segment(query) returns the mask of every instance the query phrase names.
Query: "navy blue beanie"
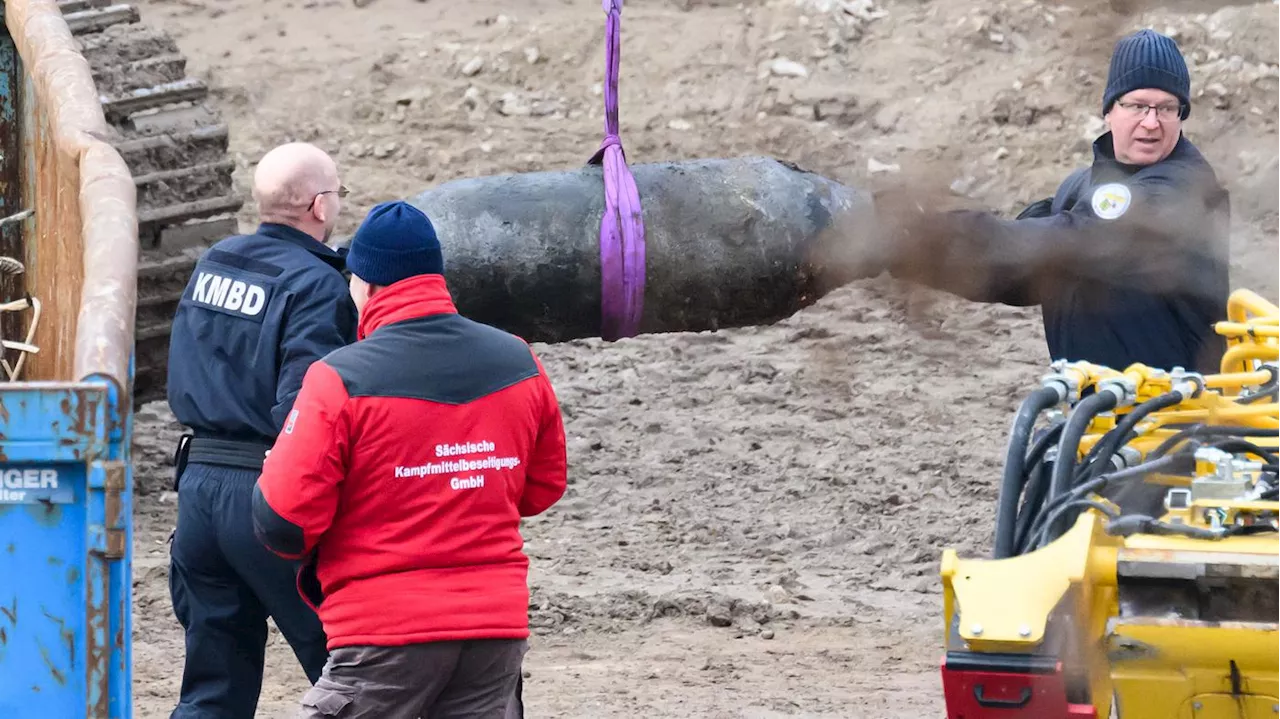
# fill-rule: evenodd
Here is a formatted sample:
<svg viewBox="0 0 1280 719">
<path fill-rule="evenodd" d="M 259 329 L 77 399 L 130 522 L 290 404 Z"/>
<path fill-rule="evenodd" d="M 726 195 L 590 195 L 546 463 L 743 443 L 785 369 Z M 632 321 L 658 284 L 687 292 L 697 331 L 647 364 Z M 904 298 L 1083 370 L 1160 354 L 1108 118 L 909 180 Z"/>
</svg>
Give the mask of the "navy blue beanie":
<svg viewBox="0 0 1280 719">
<path fill-rule="evenodd" d="M 1185 120 L 1190 114 L 1190 74 L 1184 59 L 1175 41 L 1171 38 L 1149 29 L 1144 29 L 1121 39 L 1116 45 L 1111 60 L 1107 84 L 1103 99 L 1103 115 L 1107 113 L 1117 99 L 1129 92 L 1140 89 L 1156 89 L 1165 91 L 1177 97 L 1182 105 L 1181 118 Z"/>
<path fill-rule="evenodd" d="M 441 249 L 432 224 L 422 211 L 404 201 L 383 202 L 373 208 L 353 236 L 346 260 L 347 267 L 354 275 L 371 284 L 385 286 L 413 276 L 427 274 L 443 274 L 443 261 Z"/>
</svg>

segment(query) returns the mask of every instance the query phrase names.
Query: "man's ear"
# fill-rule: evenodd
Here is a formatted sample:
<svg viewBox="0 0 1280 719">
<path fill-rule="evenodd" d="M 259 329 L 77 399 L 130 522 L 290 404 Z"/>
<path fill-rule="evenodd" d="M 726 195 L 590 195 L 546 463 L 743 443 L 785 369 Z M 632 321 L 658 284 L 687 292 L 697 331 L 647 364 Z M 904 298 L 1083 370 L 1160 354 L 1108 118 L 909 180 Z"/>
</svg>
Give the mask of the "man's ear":
<svg viewBox="0 0 1280 719">
<path fill-rule="evenodd" d="M 328 209 L 324 201 L 325 195 L 319 195 L 316 199 L 311 208 L 311 213 L 315 219 L 323 224 L 327 222 L 327 217 Z"/>
</svg>

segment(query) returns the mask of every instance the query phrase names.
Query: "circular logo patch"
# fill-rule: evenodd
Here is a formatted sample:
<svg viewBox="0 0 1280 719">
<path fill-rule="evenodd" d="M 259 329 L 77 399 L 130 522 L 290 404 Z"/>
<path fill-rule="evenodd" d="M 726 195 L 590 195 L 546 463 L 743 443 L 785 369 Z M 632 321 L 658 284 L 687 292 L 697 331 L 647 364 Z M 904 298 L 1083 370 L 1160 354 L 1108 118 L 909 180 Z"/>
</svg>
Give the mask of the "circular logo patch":
<svg viewBox="0 0 1280 719">
<path fill-rule="evenodd" d="M 1118 183 L 1109 183 L 1096 188 L 1092 196 L 1091 202 L 1094 213 L 1100 218 L 1110 220 L 1121 217 L 1129 208 L 1132 198 L 1131 192 L 1126 185 Z"/>
</svg>

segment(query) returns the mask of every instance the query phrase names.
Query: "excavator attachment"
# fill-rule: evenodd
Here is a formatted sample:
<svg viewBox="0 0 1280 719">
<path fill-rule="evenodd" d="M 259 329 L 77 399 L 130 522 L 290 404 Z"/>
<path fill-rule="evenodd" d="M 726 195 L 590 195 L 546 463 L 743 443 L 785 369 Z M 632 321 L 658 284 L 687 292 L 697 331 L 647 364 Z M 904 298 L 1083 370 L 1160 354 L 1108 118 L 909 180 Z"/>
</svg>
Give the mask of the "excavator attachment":
<svg viewBox="0 0 1280 719">
<path fill-rule="evenodd" d="M 1216 375 L 1134 365 L 1121 370 L 1082 363 L 1057 363 L 1020 409 L 1011 431 L 992 558 L 960 558 L 953 549 L 945 550 L 940 568 L 944 591 L 945 649 L 941 670 L 948 719 L 1256 719 L 1280 716 L 1278 630 L 1280 573 L 1277 488 L 1278 378 L 1280 371 L 1280 309 L 1247 289 L 1230 296 L 1227 320 L 1215 327 L 1228 346 Z"/>
<path fill-rule="evenodd" d="M 132 175 L 136 191 L 138 234 L 141 253 L 137 272 L 136 359 L 133 398 L 135 404 L 164 398 L 171 322 L 186 283 L 202 250 L 237 230 L 236 214 L 244 203 L 233 183 L 234 160 L 230 157 L 228 127 L 210 99 L 210 88 L 200 78 L 188 76 L 187 60 L 169 34 L 142 23 L 136 6 L 109 0 L 58 0 L 57 6 L 90 69 L 107 124 L 115 134 L 106 139 L 123 158 Z"/>
</svg>

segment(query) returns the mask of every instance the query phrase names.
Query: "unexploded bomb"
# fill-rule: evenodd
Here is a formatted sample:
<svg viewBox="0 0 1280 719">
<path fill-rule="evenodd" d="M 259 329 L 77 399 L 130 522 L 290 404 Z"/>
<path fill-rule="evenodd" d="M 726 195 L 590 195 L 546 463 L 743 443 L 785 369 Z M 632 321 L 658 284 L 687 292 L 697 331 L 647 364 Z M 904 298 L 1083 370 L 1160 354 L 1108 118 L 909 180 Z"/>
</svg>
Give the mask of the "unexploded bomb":
<svg viewBox="0 0 1280 719">
<path fill-rule="evenodd" d="M 795 313 L 843 283 L 879 273 L 869 239 L 872 228 L 871 195 L 771 158 L 747 157 L 633 165 L 631 169 L 641 198 L 647 255 L 642 333 L 694 331 L 772 323 Z M 601 336 L 600 222 L 605 205 L 602 168 L 589 164 L 579 169 L 461 179 L 444 183 L 407 200 L 429 215 L 443 246 L 448 284 L 462 315 L 502 328 L 535 343 Z"/>
</svg>

